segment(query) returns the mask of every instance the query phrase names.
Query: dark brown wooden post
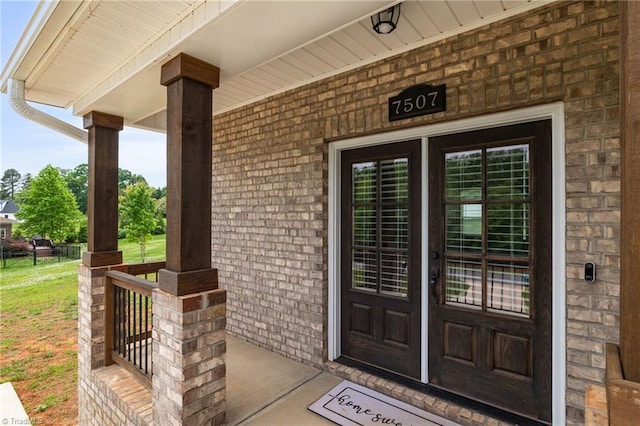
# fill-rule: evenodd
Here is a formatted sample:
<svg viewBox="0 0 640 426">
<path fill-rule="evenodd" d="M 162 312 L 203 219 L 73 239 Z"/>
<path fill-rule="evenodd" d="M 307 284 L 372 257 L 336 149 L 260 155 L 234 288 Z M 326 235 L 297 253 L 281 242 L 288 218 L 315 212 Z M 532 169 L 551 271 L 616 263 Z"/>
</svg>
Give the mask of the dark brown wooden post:
<svg viewBox="0 0 640 426">
<path fill-rule="evenodd" d="M 211 212 L 212 148 L 212 90 L 219 86 L 219 68 L 185 54 L 180 54 L 164 65 L 161 71 L 161 83 L 167 87 L 167 242 L 166 269 L 160 270 L 159 285 L 162 290 L 178 296 L 217 288 L 217 272 L 211 268 Z"/>
<path fill-rule="evenodd" d="M 118 250 L 118 145 L 119 131 L 123 129 L 123 118 L 108 114 L 94 111 L 83 116 L 84 128 L 88 130 L 88 216 L 88 231 L 87 252 L 83 252 L 83 264 L 92 267 L 97 267 L 122 263 L 122 252 Z"/>
<path fill-rule="evenodd" d="M 621 51 L 621 91 L 620 95 L 621 111 L 621 274 L 620 305 L 620 352 L 625 379 L 634 382 L 640 382 L 640 278 L 640 193 L 638 189 L 640 185 L 640 48 L 640 25 L 640 2 L 622 1 L 619 3 L 620 11 Z"/>
</svg>

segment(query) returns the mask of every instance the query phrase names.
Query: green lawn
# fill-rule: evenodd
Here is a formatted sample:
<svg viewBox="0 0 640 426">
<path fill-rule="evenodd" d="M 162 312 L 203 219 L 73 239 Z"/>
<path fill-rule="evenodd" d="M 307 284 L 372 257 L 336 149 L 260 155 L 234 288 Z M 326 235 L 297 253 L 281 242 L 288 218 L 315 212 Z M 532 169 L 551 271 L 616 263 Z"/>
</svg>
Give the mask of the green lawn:
<svg viewBox="0 0 640 426">
<path fill-rule="evenodd" d="M 53 424 L 77 424 L 77 334 L 78 284 L 77 276 L 79 260 L 57 263 L 19 266 L 0 269 L 0 383 L 8 381 L 12 382 L 30 418 Z M 145 261 L 160 261 L 165 259 L 165 235 L 153 236 L 147 246 Z M 141 262 L 139 245 L 121 239 L 118 244 L 126 263 L 137 263 Z"/>
<path fill-rule="evenodd" d="M 152 237 L 146 244 L 146 250 L 145 262 L 165 261 L 165 245 L 166 235 L 158 235 Z M 119 250 L 123 251 L 124 263 L 141 263 L 140 250 L 140 246 L 136 243 L 132 243 L 125 240 L 119 240 Z"/>
<path fill-rule="evenodd" d="M 11 267 L 0 270 L 0 311 L 4 316 L 10 313 L 22 311 L 25 306 L 32 310 L 56 304 L 63 309 L 77 306 L 77 284 L 78 260 L 46 264 L 34 266 L 30 265 Z M 146 262 L 165 260 L 165 235 L 152 236 L 146 247 Z M 119 250 L 123 251 L 124 263 L 141 263 L 139 244 L 119 239 Z"/>
</svg>

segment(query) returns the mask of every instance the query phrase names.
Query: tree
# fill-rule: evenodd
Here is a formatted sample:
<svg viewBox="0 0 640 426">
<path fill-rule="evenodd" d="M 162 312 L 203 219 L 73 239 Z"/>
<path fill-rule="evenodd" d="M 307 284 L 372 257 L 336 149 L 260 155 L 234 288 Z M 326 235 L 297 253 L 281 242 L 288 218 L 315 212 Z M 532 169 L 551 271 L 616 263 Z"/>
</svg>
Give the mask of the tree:
<svg viewBox="0 0 640 426">
<path fill-rule="evenodd" d="M 19 193 L 17 199 L 20 210 L 15 216 L 24 221 L 21 225 L 24 235 L 40 235 L 58 242 L 65 240 L 68 236 L 77 234 L 77 228 L 82 215 L 78 209 L 76 201 L 57 169 L 48 164 L 36 177 L 32 179 L 28 187 Z"/>
<path fill-rule="evenodd" d="M 152 197 L 155 199 L 159 217 L 161 219 L 166 217 L 166 201 L 167 190 L 166 186 L 161 188 L 153 188 Z"/>
<path fill-rule="evenodd" d="M 166 196 L 155 200 L 159 216 L 162 218 L 166 217 L 166 205 L 167 201 Z"/>
<path fill-rule="evenodd" d="M 146 243 L 152 232 L 156 226 L 156 207 L 155 202 L 152 197 L 152 190 L 145 181 L 129 185 L 124 189 L 123 194 L 120 198 L 120 225 L 128 240 L 139 243 L 140 248 L 141 259 L 144 263 Z"/>
<path fill-rule="evenodd" d="M 166 185 L 165 187 L 159 188 L 154 188 L 153 191 L 152 197 L 157 200 L 158 200 L 164 197 L 166 199 L 167 191 Z"/>
<path fill-rule="evenodd" d="M 72 170 L 66 172 L 63 176 L 69 188 L 75 197 L 80 210 L 83 214 L 87 214 L 88 186 L 88 165 L 84 163 L 77 166 Z"/>
<path fill-rule="evenodd" d="M 9 199 L 13 200 L 17 191 L 17 188 L 19 181 L 20 183 L 21 175 L 16 169 L 10 168 L 5 171 L 2 178 L 0 182 L 0 190 L 1 188 L 0 198 L 5 199 Z"/>
<path fill-rule="evenodd" d="M 67 183 L 70 189 L 76 198 L 79 207 L 82 213 L 87 214 L 88 190 L 88 164 L 84 163 L 77 166 L 72 170 L 64 169 L 59 169 L 60 173 Z M 143 175 L 135 174 L 128 170 L 118 168 L 118 186 L 120 195 L 122 195 L 125 188 L 130 185 L 139 182 L 147 182 Z M 158 193 L 159 190 L 154 190 L 154 194 Z M 155 196 L 153 198 L 160 198 Z"/>
<path fill-rule="evenodd" d="M 147 184 L 146 180 L 143 176 L 138 174 L 134 174 L 130 171 L 126 169 L 118 169 L 118 173 L 119 191 L 122 193 L 128 186 L 139 182 L 143 182 Z"/>
<path fill-rule="evenodd" d="M 21 180 L 20 181 L 20 191 L 22 191 L 26 189 L 30 184 L 30 183 L 33 178 L 31 174 L 29 173 L 25 173 L 27 174 L 23 175 Z"/>
</svg>

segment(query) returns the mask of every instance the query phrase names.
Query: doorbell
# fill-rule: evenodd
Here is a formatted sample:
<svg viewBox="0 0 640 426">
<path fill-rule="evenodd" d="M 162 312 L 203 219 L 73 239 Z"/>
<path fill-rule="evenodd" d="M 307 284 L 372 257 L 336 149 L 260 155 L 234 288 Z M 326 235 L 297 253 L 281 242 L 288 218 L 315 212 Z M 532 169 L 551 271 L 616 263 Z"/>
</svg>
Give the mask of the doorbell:
<svg viewBox="0 0 640 426">
<path fill-rule="evenodd" d="M 595 282 L 596 276 L 596 267 L 594 263 L 592 262 L 586 262 L 584 268 L 584 278 L 587 283 L 591 283 Z"/>
</svg>

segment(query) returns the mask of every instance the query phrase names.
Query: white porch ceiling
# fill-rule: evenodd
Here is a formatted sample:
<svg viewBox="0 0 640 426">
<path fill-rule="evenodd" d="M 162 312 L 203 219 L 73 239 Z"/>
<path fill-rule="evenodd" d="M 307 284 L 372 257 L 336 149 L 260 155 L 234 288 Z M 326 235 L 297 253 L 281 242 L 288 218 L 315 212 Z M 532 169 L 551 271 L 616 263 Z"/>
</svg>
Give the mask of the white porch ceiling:
<svg viewBox="0 0 640 426">
<path fill-rule="evenodd" d="M 377 35 L 371 28 L 370 15 L 395 3 L 388 0 L 298 1 L 238 0 L 100 1 L 67 0 L 41 7 L 0 77 L 0 88 L 5 91 L 7 78 L 25 80 L 27 100 L 64 107 L 73 107 L 74 113 L 80 115 L 95 110 L 123 116 L 126 124 L 161 131 L 166 127 L 166 90 L 160 83 L 160 66 L 181 51 L 218 66 L 221 70 L 220 87 L 214 91 L 214 115 L 275 94 L 370 63 L 539 6 L 553 0 L 410 0 L 402 3 L 402 14 L 396 31 L 387 35 Z"/>
</svg>

